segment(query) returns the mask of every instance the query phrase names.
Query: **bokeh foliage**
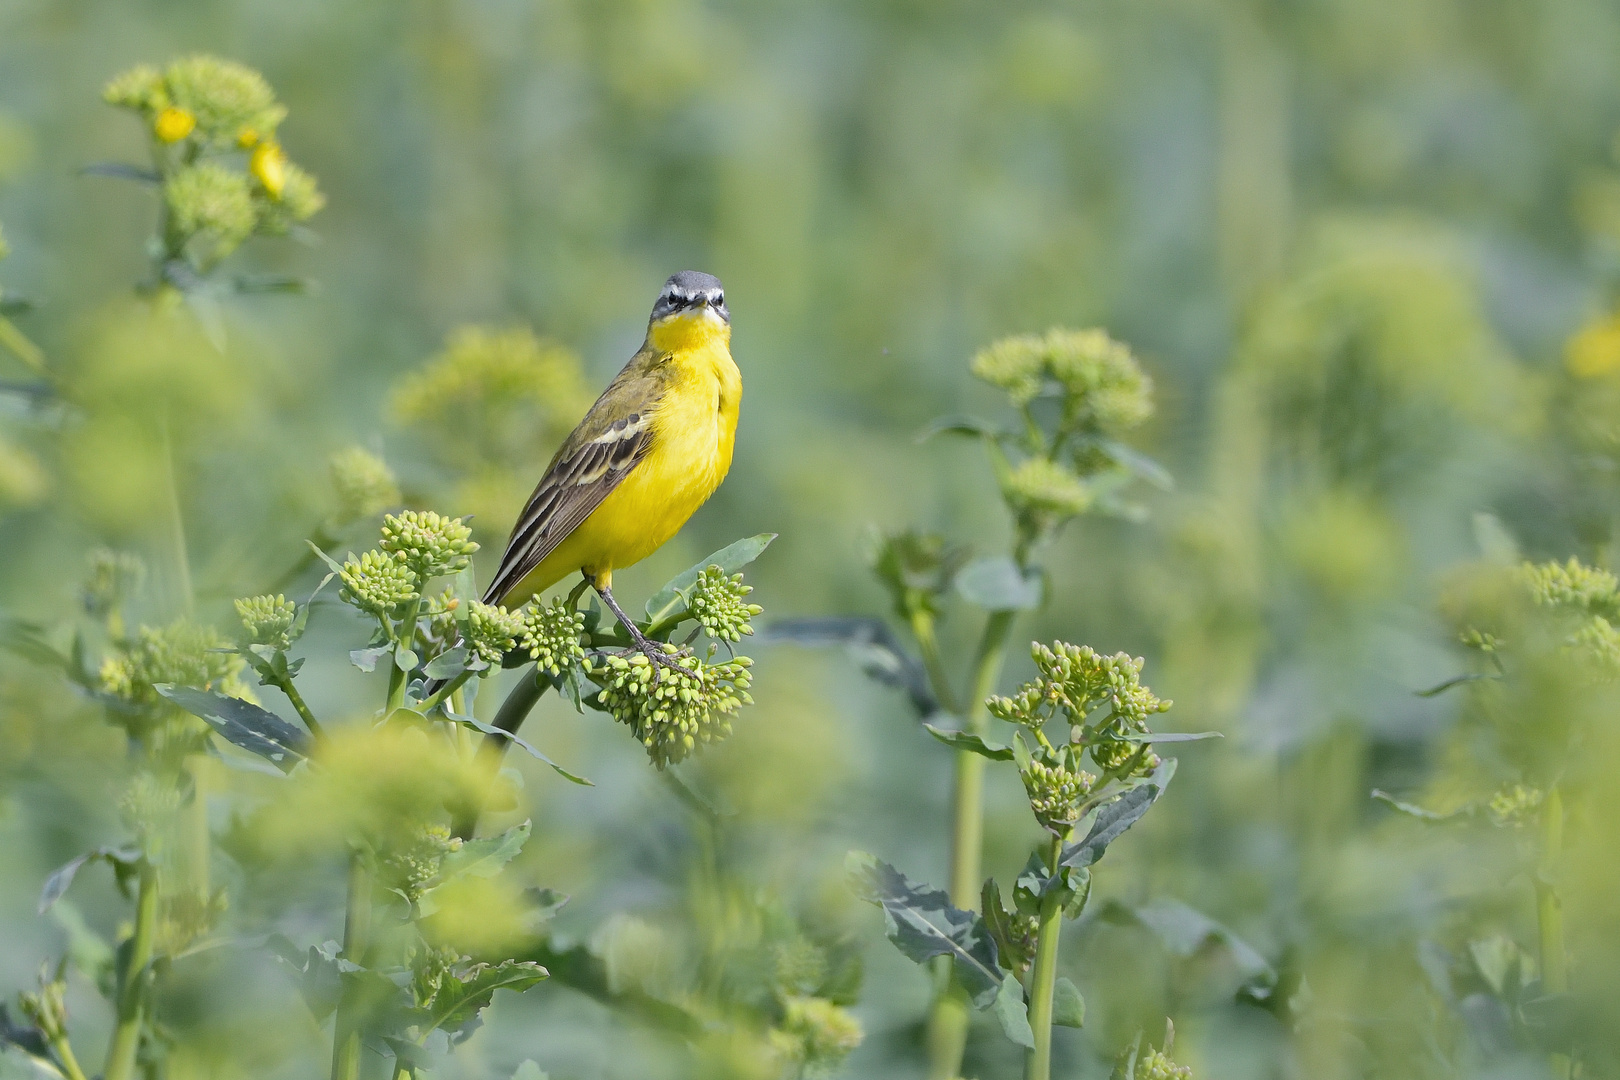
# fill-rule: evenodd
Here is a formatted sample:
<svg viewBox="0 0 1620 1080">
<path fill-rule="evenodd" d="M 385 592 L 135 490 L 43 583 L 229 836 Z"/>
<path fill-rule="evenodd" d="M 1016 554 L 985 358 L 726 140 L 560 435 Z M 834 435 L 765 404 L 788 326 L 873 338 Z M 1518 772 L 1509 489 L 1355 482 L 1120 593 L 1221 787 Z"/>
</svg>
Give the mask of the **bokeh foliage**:
<svg viewBox="0 0 1620 1080">
<path fill-rule="evenodd" d="M 888 613 L 889 597 L 864 568 L 866 530 L 926 529 L 1005 550 L 997 478 L 974 446 L 911 439 L 930 418 L 992 407 L 968 361 L 1002 337 L 1099 324 L 1130 345 L 1153 378 L 1159 414 L 1132 439 L 1178 480 L 1144 496 L 1147 520 L 1084 519 L 1042 556 L 1051 583 L 1024 636 L 1144 655 L 1180 729 L 1222 731 L 1111 858 L 1089 921 L 1066 934 L 1064 964 L 1087 999 L 1086 1028 L 1056 1035 L 1059 1075 L 1106 1077 L 1116 1051 L 1176 1018 L 1176 1057 L 1203 1078 L 1544 1076 L 1550 1064 L 1493 1005 L 1538 976 L 1535 872 L 1560 882 L 1574 989 L 1613 1002 L 1617 957 L 1613 692 L 1570 663 L 1512 575 L 1520 558 L 1614 568 L 1620 441 L 1620 158 L 1620 14 L 1596 0 L 1377 0 L 1051 3 L 558 0 L 498 4 L 330 5 L 11 0 L 0 18 L 0 499 L 0 608 L 48 624 L 93 606 L 100 548 L 139 553 L 149 570 L 128 622 L 166 628 L 183 615 L 234 634 L 237 595 L 306 596 L 317 567 L 297 564 L 305 536 L 363 551 L 382 512 L 405 504 L 471 516 L 483 560 L 495 557 L 517 506 L 588 397 L 633 350 L 656 285 L 673 269 L 698 266 L 726 280 L 747 392 L 734 474 L 675 544 L 620 579 L 637 596 L 738 535 L 782 533 L 750 578 L 772 614 Z M 597 995 L 549 984 L 497 1005 L 459 1058 L 467 1076 L 507 1076 L 532 1057 L 555 1077 L 747 1074 L 760 1048 L 754 1012 L 695 1050 L 668 1034 L 672 998 L 707 1020 L 764 1001 L 810 1044 L 840 1037 L 815 1000 L 847 1005 L 850 956 L 867 959 L 851 1076 L 916 1077 L 929 987 L 843 886 L 843 852 L 866 848 L 923 880 L 944 881 L 950 750 L 918 734 L 909 704 L 833 654 L 752 646 L 755 707 L 684 773 L 711 805 L 657 781 L 623 731 L 548 698 L 532 721 L 552 753 L 597 781 L 589 790 L 514 759 L 521 786 L 496 824 L 538 823 L 512 874 L 569 893 L 546 964 L 600 964 Z M 99 95 L 114 74 L 203 49 L 261 69 L 289 111 L 276 136 L 326 194 L 318 245 L 261 236 L 229 254 L 232 275 L 318 282 L 310 296 L 230 296 L 205 318 L 131 297 L 151 277 L 152 190 L 79 169 L 109 159 L 143 162 L 152 135 Z M 125 739 L 49 670 L 0 657 L 0 987 L 29 988 L 45 956 L 93 953 L 127 913 L 104 866 L 43 917 L 37 887 L 55 865 L 119 836 Z M 192 1075 L 305 1075 L 322 1045 L 279 970 L 209 956 L 184 973 L 171 1017 Z M 305 937 L 342 885 L 338 860 L 299 883 L 244 832 L 215 868 L 245 900 L 223 916 L 243 927 L 278 911 Z M 984 869 L 1011 883 L 1039 836 L 1018 778 L 991 779 Z M 1567 775 L 1564 853 L 1540 870 L 1507 811 Z M 304 677 L 322 714 L 363 716 L 375 704 L 344 663 L 312 663 Z M 1477 647 L 1489 615 L 1524 660 L 1516 682 L 1478 679 L 1431 698 L 1413 692 L 1494 668 Z M 971 1039 L 965 1076 L 1009 1076 L 1016 1067 L 991 1022 Z M 1374 788 L 1438 815 L 1479 803 L 1480 814 L 1429 827 L 1369 797 Z M 67 1009 L 90 1032 L 109 1023 L 87 986 L 69 982 Z M 329 651 L 357 630 L 334 605 L 307 637 Z M 973 624 L 946 605 L 939 633 L 961 654 Z M 1277 976 L 1268 999 L 1237 998 L 1262 967 Z M 60 394 L 34 390 L 43 364 Z M 1003 693 L 1033 672 L 1011 664 Z"/>
</svg>

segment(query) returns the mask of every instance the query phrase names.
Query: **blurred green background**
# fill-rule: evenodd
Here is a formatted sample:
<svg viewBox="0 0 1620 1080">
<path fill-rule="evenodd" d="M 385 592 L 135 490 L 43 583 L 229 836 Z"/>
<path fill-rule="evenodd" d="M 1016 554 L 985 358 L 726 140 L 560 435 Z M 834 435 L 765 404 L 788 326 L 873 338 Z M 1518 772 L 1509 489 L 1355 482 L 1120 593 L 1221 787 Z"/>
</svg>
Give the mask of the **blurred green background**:
<svg viewBox="0 0 1620 1080">
<path fill-rule="evenodd" d="M 1442 805 L 1516 778 L 1514 762 L 1480 754 L 1459 697 L 1413 694 L 1466 668 L 1442 600 L 1469 567 L 1506 555 L 1613 561 L 1620 336 L 1606 322 L 1620 274 L 1620 9 L 1594 0 L 1312 0 L 1308 3 L 616 0 L 359 3 L 6 0 L 0 7 L 0 288 L 41 301 L 14 321 L 44 351 L 68 407 L 35 400 L 28 370 L 7 354 L 0 452 L 0 606 L 39 622 L 71 616 L 92 547 L 135 550 L 152 566 L 144 620 L 162 624 L 183 610 L 169 495 L 144 418 L 166 415 L 198 616 L 231 632 L 230 597 L 272 586 L 332 509 L 326 459 L 354 443 L 387 457 L 412 503 L 469 514 L 490 559 L 569 417 L 503 444 L 506 485 L 469 485 L 467 470 L 389 404 L 395 388 L 463 326 L 524 327 L 582 358 L 576 410 L 633 353 L 660 282 L 689 266 L 725 281 L 747 394 L 732 475 L 678 539 L 614 584 L 634 598 L 738 535 L 782 534 L 749 575 L 771 617 L 887 610 L 865 565 L 870 529 L 934 528 L 993 551 L 1007 539 L 990 470 L 971 443 L 913 438 L 936 415 L 1002 407 L 966 374 L 974 350 L 1005 334 L 1098 324 L 1131 345 L 1155 380 L 1159 414 L 1135 443 L 1177 476 L 1143 522 L 1086 518 L 1043 554 L 1052 598 L 1015 633 L 1143 654 L 1175 728 L 1223 730 L 1225 741 L 1188 747 L 1175 788 L 1098 874 L 1098 894 L 1131 903 L 1176 900 L 1211 914 L 1307 991 L 1286 1015 L 1237 1002 L 1219 948 L 1181 958 L 1141 930 L 1093 921 L 1066 936 L 1065 964 L 1091 1005 L 1085 1030 L 1058 1033 L 1058 1076 L 1103 1077 L 1121 1044 L 1176 1017 L 1179 1057 L 1205 1079 L 1550 1075 L 1546 1055 L 1480 1046 L 1422 961 L 1497 933 L 1534 945 L 1532 894 L 1512 835 L 1424 829 L 1369 798 L 1374 787 Z M 870 848 L 920 880 L 943 881 L 950 752 L 920 733 L 899 694 L 868 684 L 840 653 L 757 646 L 756 705 L 691 774 L 735 813 L 727 845 L 738 881 L 847 928 L 867 950 L 853 1077 L 918 1077 L 927 979 L 882 941 L 879 917 L 843 893 L 843 852 Z M 139 185 L 79 173 L 90 162 L 145 159 L 140 126 L 99 99 L 113 74 L 200 50 L 261 69 L 291 111 L 280 139 L 328 195 L 311 243 L 258 239 L 232 258 L 237 268 L 313 278 L 311 296 L 233 298 L 222 313 L 226 343 L 145 348 L 126 331 L 133 286 L 148 278 L 154 197 Z M 637 747 L 607 721 L 547 699 L 525 732 L 598 786 L 577 789 L 524 762 L 523 815 L 536 819 L 524 872 L 573 896 L 558 931 L 600 944 L 629 918 L 679 924 L 691 835 Z M 67 939 L 61 920 L 33 913 L 42 877 L 82 848 L 114 839 L 122 742 L 46 671 L 0 658 L 0 988 L 22 988 Z M 671 1042 L 557 984 L 498 1004 L 444 1075 L 504 1077 L 530 1057 L 558 1078 L 679 1076 L 690 1066 Z M 321 1052 L 292 992 L 266 964 L 235 994 L 193 1003 L 198 1037 L 240 1046 L 234 1075 L 299 1075 Z M 1577 980 L 1615 982 L 1611 798 L 1596 798 L 1572 824 L 1567 911 Z M 1015 778 L 992 774 L 985 868 L 1006 880 L 1037 838 Z M 338 662 L 314 660 L 312 704 L 362 716 L 375 690 Z M 283 910 L 283 929 L 321 941 L 342 871 Z M 1017 1058 L 992 1025 L 976 1029 L 964 1076 L 1014 1076 Z M 124 908 L 100 877 L 76 894 L 83 918 L 110 934 Z M 1581 753 L 1593 771 L 1620 758 L 1600 725 Z M 959 648 L 977 625 L 963 611 L 943 631 Z M 94 994 L 74 992 L 75 1014 L 104 1025 Z"/>
</svg>

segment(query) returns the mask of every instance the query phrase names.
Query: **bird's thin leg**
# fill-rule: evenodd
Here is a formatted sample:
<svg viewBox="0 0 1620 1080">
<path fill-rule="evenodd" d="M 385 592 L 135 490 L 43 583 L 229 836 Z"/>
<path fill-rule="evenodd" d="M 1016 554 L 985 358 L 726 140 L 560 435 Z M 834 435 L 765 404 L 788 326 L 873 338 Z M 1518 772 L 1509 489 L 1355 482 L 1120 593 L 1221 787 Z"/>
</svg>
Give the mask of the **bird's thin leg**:
<svg viewBox="0 0 1620 1080">
<path fill-rule="evenodd" d="M 656 667 L 661 666 L 686 674 L 692 674 L 673 657 L 664 651 L 662 644 L 647 638 L 630 618 L 619 606 L 613 596 L 610 586 L 597 584 L 593 586 L 606 605 L 626 630 L 636 648 L 652 662 Z"/>
</svg>

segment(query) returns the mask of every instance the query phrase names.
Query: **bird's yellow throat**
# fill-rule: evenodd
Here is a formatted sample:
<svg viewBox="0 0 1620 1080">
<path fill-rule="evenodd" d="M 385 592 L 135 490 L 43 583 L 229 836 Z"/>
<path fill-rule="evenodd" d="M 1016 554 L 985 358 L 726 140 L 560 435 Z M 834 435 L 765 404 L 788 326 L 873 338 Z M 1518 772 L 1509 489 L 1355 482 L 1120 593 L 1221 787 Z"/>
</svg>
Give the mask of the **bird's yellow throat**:
<svg viewBox="0 0 1620 1080">
<path fill-rule="evenodd" d="M 719 345 L 729 347 L 731 326 L 705 308 L 671 315 L 651 323 L 648 330 L 648 343 L 658 352 L 677 353 Z"/>
</svg>

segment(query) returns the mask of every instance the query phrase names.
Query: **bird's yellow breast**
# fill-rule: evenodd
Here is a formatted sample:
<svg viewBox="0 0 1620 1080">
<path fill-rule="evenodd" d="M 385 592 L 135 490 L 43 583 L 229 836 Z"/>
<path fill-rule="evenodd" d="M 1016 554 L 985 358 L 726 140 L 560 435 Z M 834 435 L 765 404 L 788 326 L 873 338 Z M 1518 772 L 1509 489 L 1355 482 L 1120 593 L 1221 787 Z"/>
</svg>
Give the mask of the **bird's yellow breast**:
<svg viewBox="0 0 1620 1080">
<path fill-rule="evenodd" d="M 717 318 L 702 312 L 665 319 L 649 328 L 648 345 L 669 355 L 671 370 L 668 387 L 651 414 L 653 436 L 646 456 L 563 543 L 529 575 L 507 603 L 547 588 L 571 573 L 583 570 L 602 584 L 610 584 L 612 570 L 638 563 L 674 536 L 724 479 L 732 459 L 741 395 L 741 375 L 729 352 L 730 327 Z"/>
</svg>

